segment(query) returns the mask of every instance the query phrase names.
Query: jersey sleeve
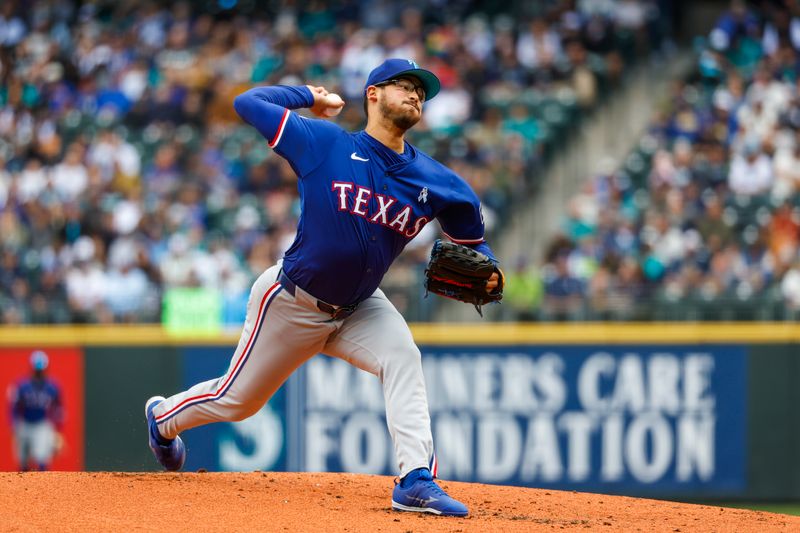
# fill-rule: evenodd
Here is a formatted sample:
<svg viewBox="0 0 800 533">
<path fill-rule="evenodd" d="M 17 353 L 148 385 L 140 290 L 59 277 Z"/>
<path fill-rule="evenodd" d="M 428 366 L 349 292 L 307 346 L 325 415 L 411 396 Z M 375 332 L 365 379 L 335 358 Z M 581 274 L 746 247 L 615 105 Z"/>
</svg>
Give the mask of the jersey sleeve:
<svg viewBox="0 0 800 533">
<path fill-rule="evenodd" d="M 326 158 L 334 145 L 336 140 L 344 131 L 336 124 L 320 119 L 309 119 L 293 113 L 287 112 L 286 121 L 282 132 L 271 147 L 289 162 L 301 178 L 317 168 Z"/>
<path fill-rule="evenodd" d="M 324 120 L 307 119 L 298 115 L 290 110 L 313 106 L 314 97 L 308 87 L 271 86 L 273 87 L 257 87 L 239 95 L 234 102 L 234 109 L 244 121 L 256 128 L 267 141 L 269 147 L 273 149 L 290 163 L 300 178 L 316 168 L 325 158 L 336 137 L 343 131 L 339 126 Z"/>
<path fill-rule="evenodd" d="M 465 181 L 454 174 L 451 179 L 451 197 L 445 206 L 436 216 L 446 237 L 456 243 L 468 246 L 486 255 L 494 262 L 498 262 L 491 249 L 484 239 L 484 222 L 480 202 L 477 196 Z"/>
</svg>

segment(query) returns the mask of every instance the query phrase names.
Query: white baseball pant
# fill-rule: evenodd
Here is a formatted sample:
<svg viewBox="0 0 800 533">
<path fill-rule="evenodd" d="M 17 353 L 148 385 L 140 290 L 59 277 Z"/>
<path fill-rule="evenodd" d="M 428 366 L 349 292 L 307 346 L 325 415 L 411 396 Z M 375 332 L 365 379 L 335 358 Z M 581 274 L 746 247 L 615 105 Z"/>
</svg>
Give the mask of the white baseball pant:
<svg viewBox="0 0 800 533">
<path fill-rule="evenodd" d="M 380 290 L 361 303 L 351 316 L 333 322 L 330 315 L 319 310 L 315 298 L 297 286 L 293 295 L 278 282 L 281 262 L 261 274 L 251 289 L 243 331 L 227 372 L 219 378 L 200 383 L 183 392 L 170 397 L 155 407 L 154 412 L 160 433 L 167 438 L 173 438 L 185 430 L 212 422 L 242 420 L 256 413 L 299 366 L 319 352 L 334 356 L 377 376 L 383 385 L 388 429 L 392 438 L 401 477 L 417 468 L 430 466 L 433 459 L 433 442 L 420 352 L 403 317 Z"/>
</svg>

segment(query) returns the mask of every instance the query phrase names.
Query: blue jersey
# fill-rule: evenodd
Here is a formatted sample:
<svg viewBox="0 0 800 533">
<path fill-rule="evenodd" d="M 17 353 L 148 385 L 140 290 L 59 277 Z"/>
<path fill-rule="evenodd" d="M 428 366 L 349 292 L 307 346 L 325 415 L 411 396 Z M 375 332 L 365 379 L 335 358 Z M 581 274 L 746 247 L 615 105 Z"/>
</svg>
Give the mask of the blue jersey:
<svg viewBox="0 0 800 533">
<path fill-rule="evenodd" d="M 283 268 L 291 280 L 314 296 L 334 305 L 347 305 L 363 301 L 375 291 L 391 264 L 409 242 L 433 219 L 437 219 L 446 235 L 455 242 L 469 245 L 495 259 L 484 239 L 484 225 L 478 198 L 466 182 L 452 171 L 407 142 L 401 155 L 387 147 L 363 131 L 350 133 L 332 122 L 305 118 L 289 110 L 313 105 L 313 95 L 307 87 L 266 87 L 253 89 L 237 97 L 234 106 L 241 117 L 260 131 L 275 151 L 290 163 L 298 177 L 301 211 L 296 238 L 284 257 Z"/>
<path fill-rule="evenodd" d="M 36 423 L 48 419 L 58 426 L 62 420 L 61 398 L 58 387 L 51 380 L 30 379 L 19 384 L 12 396 L 12 420 L 30 423 Z"/>
</svg>

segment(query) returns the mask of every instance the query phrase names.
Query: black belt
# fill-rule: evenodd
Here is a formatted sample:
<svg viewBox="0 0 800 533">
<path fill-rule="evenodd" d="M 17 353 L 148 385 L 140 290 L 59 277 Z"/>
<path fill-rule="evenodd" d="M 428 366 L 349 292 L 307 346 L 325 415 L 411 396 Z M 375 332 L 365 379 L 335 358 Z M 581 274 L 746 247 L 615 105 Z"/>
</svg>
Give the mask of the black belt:
<svg viewBox="0 0 800 533">
<path fill-rule="evenodd" d="M 355 311 L 359 304 L 357 303 L 346 306 L 334 306 L 317 299 L 316 305 L 319 310 L 330 315 L 335 320 L 343 319 L 349 317 Z M 296 285 L 285 273 L 281 268 L 278 278 L 278 280 L 283 287 L 293 296 L 295 296 L 296 289 Z"/>
</svg>

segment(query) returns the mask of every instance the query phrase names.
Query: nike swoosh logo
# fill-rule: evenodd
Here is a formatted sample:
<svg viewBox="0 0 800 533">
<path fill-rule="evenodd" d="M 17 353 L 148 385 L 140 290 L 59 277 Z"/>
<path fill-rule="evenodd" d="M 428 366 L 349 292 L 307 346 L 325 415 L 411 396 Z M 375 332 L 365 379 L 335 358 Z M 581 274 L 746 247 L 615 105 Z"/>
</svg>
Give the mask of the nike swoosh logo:
<svg viewBox="0 0 800 533">
<path fill-rule="evenodd" d="M 366 162 L 370 160 L 367 158 L 363 158 L 357 155 L 356 152 L 353 152 L 350 157 L 351 157 L 351 159 L 363 162 Z"/>
<path fill-rule="evenodd" d="M 423 499 L 418 497 L 412 497 L 409 499 L 422 505 L 427 505 L 433 502 L 440 501 L 436 498 L 431 496 L 427 499 Z"/>
</svg>

